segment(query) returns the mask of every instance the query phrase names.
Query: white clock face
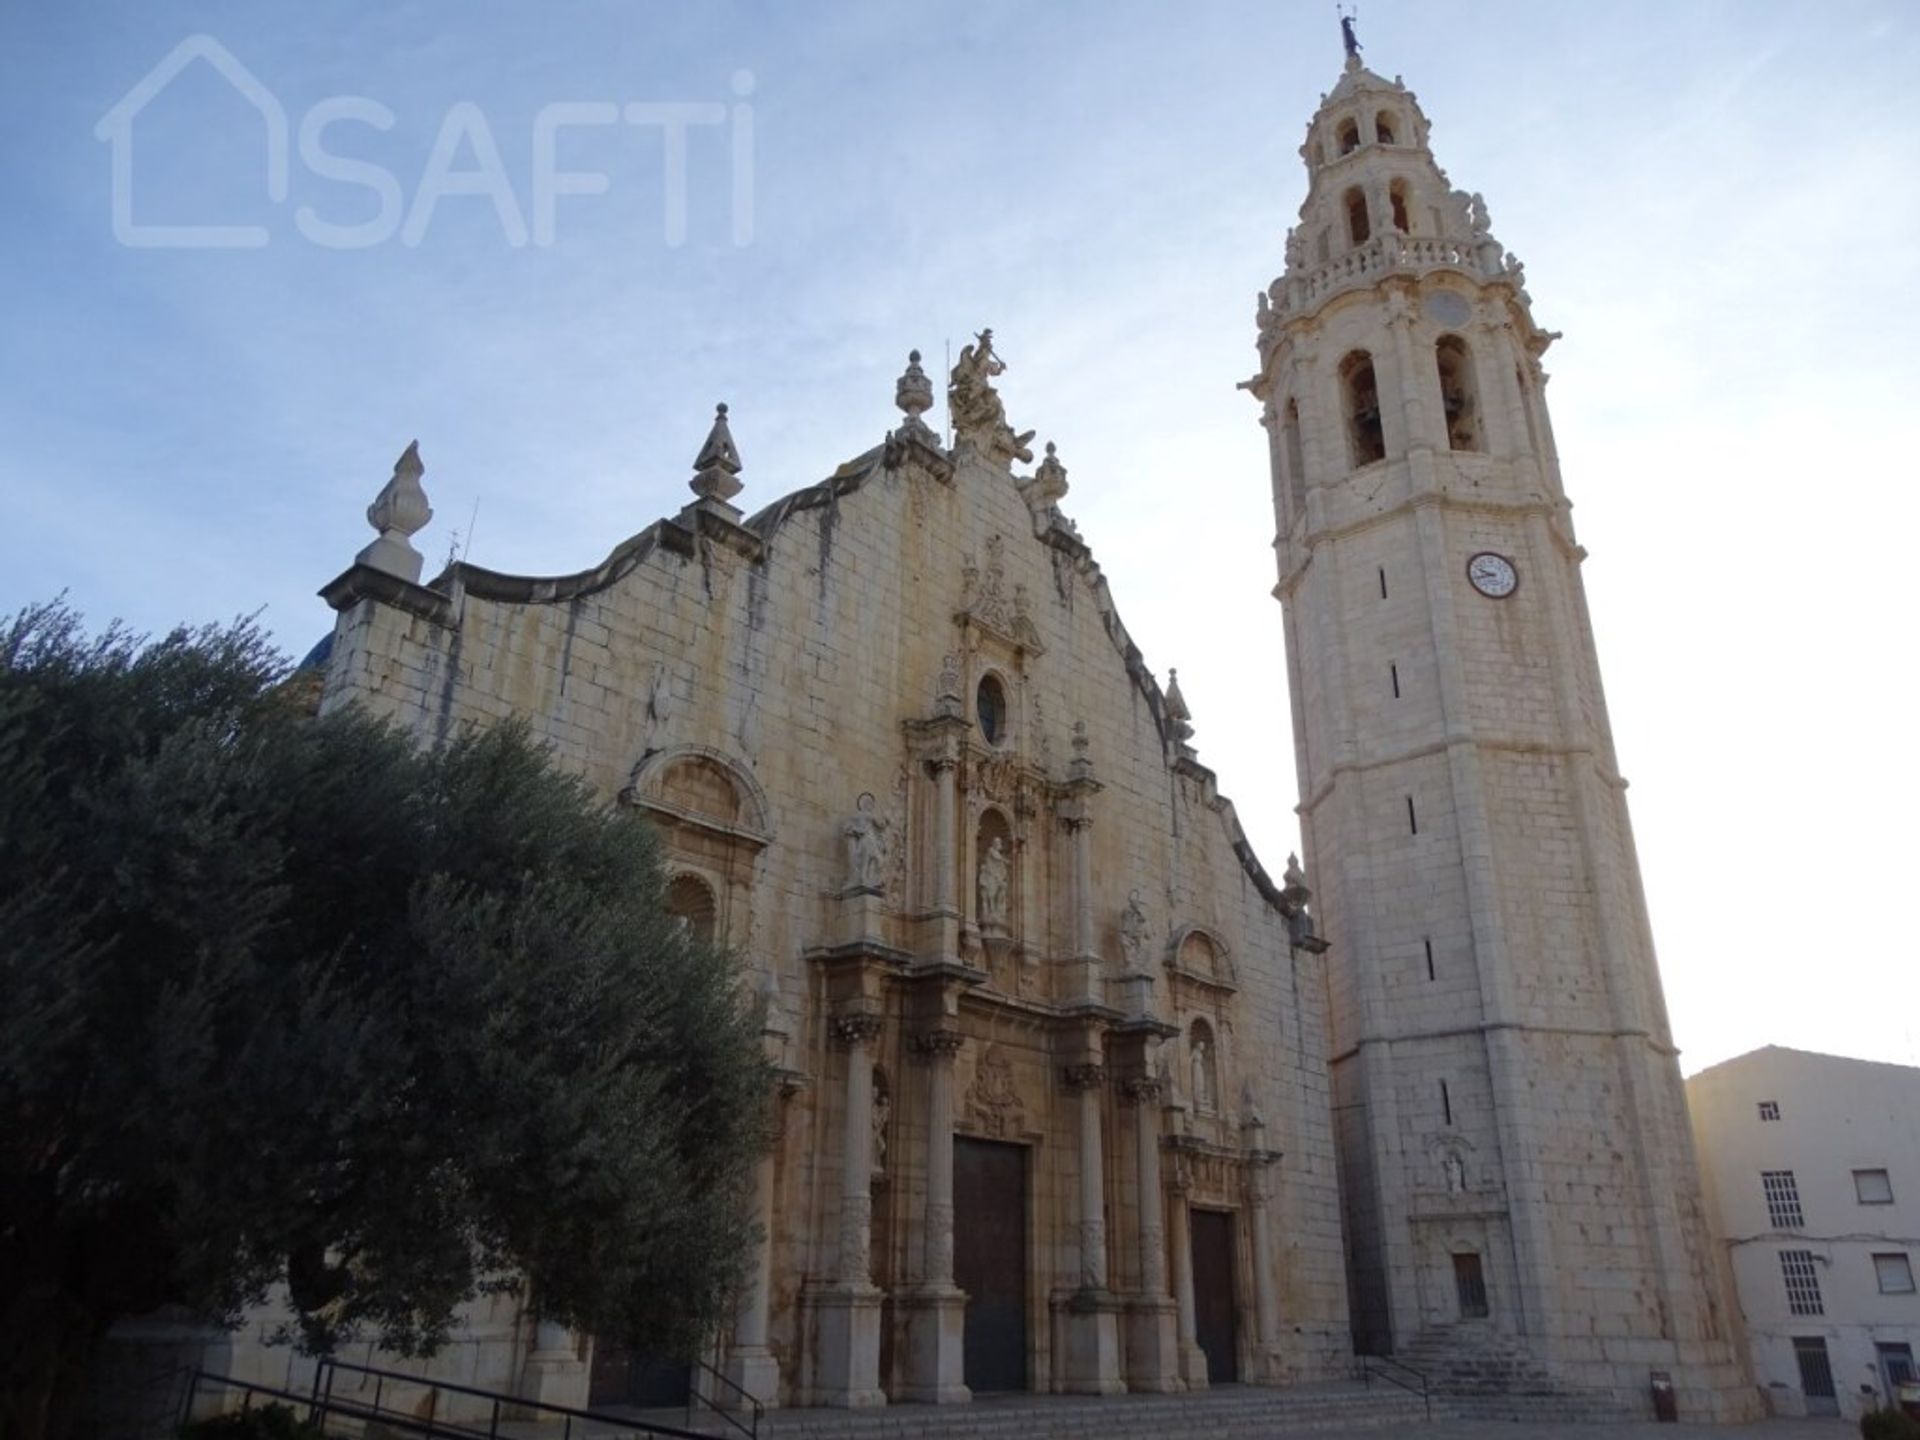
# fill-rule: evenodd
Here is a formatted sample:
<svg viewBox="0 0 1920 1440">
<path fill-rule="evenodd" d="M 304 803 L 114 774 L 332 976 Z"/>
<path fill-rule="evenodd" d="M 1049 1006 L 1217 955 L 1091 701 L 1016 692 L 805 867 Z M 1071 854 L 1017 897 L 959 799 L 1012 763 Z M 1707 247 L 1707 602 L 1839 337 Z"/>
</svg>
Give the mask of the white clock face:
<svg viewBox="0 0 1920 1440">
<path fill-rule="evenodd" d="M 1469 581 L 1478 592 L 1491 598 L 1506 598 L 1517 589 L 1518 575 L 1513 563 L 1504 556 L 1491 552 L 1482 552 L 1469 559 L 1467 570 Z"/>
</svg>

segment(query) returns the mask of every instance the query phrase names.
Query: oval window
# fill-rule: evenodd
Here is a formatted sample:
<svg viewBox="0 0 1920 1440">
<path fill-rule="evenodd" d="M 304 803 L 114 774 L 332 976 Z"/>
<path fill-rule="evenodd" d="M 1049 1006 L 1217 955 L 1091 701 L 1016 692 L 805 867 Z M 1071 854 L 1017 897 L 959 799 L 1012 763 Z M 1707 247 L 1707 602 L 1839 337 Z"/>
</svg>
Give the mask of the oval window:
<svg viewBox="0 0 1920 1440">
<path fill-rule="evenodd" d="M 980 681 L 976 694 L 976 712 L 981 731 L 989 744 L 998 746 L 1004 737 L 1006 717 L 1006 702 L 1003 689 L 996 678 L 988 675 Z"/>
</svg>

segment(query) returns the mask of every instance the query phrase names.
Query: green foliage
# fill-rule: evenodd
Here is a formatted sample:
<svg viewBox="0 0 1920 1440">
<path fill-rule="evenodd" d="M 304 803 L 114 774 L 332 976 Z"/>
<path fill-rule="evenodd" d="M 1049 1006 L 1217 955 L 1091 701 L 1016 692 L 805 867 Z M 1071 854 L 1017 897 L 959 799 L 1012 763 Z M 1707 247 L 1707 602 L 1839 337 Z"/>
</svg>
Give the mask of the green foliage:
<svg viewBox="0 0 1920 1440">
<path fill-rule="evenodd" d="M 1863 1414 L 1860 1423 L 1861 1433 L 1865 1440 L 1920 1440 L 1920 1422 L 1898 1410 L 1877 1410 Z"/>
<path fill-rule="evenodd" d="M 323 1440 L 325 1428 L 316 1420 L 302 1420 L 290 1406 L 270 1404 L 244 1413 L 238 1412 L 191 1422 L 179 1427 L 178 1440 Z"/>
<path fill-rule="evenodd" d="M 685 1349 L 722 1311 L 751 1238 L 749 1175 L 764 1138 L 765 1062 L 728 958 L 692 942 L 663 916 L 661 875 L 646 827 L 611 811 L 513 724 L 466 735 L 428 752 L 360 714 L 301 715 L 275 687 L 283 666 L 248 623 L 140 642 L 115 629 L 93 639 L 58 605 L 25 612 L 0 637 L 0 1117 L 0 1437 L 17 1433 L 4 1416 L 48 1368 L 35 1348 L 50 1332 L 90 1345 L 112 1319 L 170 1302 L 229 1317 L 284 1279 L 312 1349 L 364 1332 L 405 1353 L 432 1348 L 464 1298 L 527 1281 L 546 1315 L 638 1347 Z"/>
</svg>

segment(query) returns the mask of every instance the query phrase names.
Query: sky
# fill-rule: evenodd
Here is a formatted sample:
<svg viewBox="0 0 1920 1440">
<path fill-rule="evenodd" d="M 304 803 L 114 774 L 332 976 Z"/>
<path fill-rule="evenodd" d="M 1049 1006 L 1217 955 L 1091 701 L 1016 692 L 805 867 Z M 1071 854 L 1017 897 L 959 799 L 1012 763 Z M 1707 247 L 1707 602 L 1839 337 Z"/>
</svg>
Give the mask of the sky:
<svg viewBox="0 0 1920 1440">
<path fill-rule="evenodd" d="M 1299 844 L 1264 436 L 1240 382 L 1255 370 L 1253 308 L 1306 190 L 1298 144 L 1342 60 L 1333 6 L 1260 0 L 781 4 L 698 0 L 545 0 L 535 3 L 6 0 L 0 22 L 0 612 L 62 593 L 91 620 L 155 631 L 254 613 L 291 655 L 331 628 L 317 591 L 372 538 L 362 514 L 408 441 L 419 439 L 435 520 L 417 539 L 433 571 L 457 542 L 473 562 L 510 573 L 573 573 L 680 505 L 715 402 L 728 401 L 750 510 L 824 477 L 896 423 L 892 384 L 915 346 L 936 366 L 985 325 L 1010 365 L 999 386 L 1011 421 L 1058 443 L 1078 521 L 1150 666 L 1178 666 L 1200 749 L 1271 872 Z M 1920 1064 L 1907 884 L 1917 883 L 1913 560 L 1920 510 L 1910 425 L 1920 384 L 1920 9 L 1905 0 L 1433 5 L 1365 0 L 1358 21 L 1368 66 L 1415 89 L 1453 184 L 1486 195 L 1495 235 L 1525 261 L 1537 321 L 1555 331 L 1549 394 L 1663 972 L 1687 1072 L 1767 1043 Z M 127 123 L 141 80 L 180 54 L 197 55 Z M 269 173 L 263 111 L 285 121 L 285 175 Z"/>
</svg>

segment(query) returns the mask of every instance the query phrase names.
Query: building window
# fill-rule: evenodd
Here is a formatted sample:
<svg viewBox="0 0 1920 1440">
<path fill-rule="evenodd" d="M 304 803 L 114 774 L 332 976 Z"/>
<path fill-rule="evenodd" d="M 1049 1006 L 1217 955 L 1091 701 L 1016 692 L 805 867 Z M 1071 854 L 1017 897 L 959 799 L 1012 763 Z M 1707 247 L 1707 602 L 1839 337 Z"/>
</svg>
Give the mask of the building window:
<svg viewBox="0 0 1920 1440">
<path fill-rule="evenodd" d="M 1349 226 L 1350 240 L 1355 246 L 1363 243 L 1370 237 L 1370 222 L 1366 197 L 1358 187 L 1347 190 L 1344 200 Z"/>
<path fill-rule="evenodd" d="M 1400 233 L 1410 233 L 1410 215 L 1407 200 L 1407 189 L 1404 182 L 1395 181 L 1390 188 L 1389 195 L 1392 225 Z"/>
<path fill-rule="evenodd" d="M 1478 433 L 1476 393 L 1471 355 L 1465 342 L 1456 336 L 1448 335 L 1438 340 L 1435 351 L 1436 365 L 1450 448 L 1459 451 L 1476 451 L 1481 448 Z"/>
<path fill-rule="evenodd" d="M 1773 1122 L 1780 1120 L 1780 1110 L 1778 1102 L 1774 1100 L 1763 1100 L 1758 1103 L 1758 1117 L 1761 1122 Z"/>
<path fill-rule="evenodd" d="M 1824 1313 L 1813 1252 L 1806 1250 L 1785 1250 L 1779 1253 L 1790 1313 L 1794 1315 L 1820 1315 Z"/>
<path fill-rule="evenodd" d="M 1339 153 L 1345 155 L 1358 148 L 1360 142 L 1358 123 L 1352 119 L 1347 119 L 1340 124 L 1337 133 L 1337 142 Z"/>
<path fill-rule="evenodd" d="M 1384 436 L 1377 383 L 1370 355 L 1364 351 L 1353 351 L 1341 362 L 1340 371 L 1351 463 L 1356 469 L 1385 458 Z"/>
<path fill-rule="evenodd" d="M 1376 116 L 1376 140 L 1382 144 L 1391 145 L 1395 143 L 1395 133 L 1392 114 L 1383 111 Z"/>
<path fill-rule="evenodd" d="M 1290 507 L 1287 523 L 1291 525 L 1303 514 L 1305 503 L 1305 485 L 1304 462 L 1299 412 L 1297 402 L 1290 399 L 1282 412 L 1281 436 Z"/>
<path fill-rule="evenodd" d="M 1805 1226 L 1794 1171 L 1769 1171 L 1761 1174 L 1770 1225 L 1777 1229 L 1799 1229 Z"/>
<path fill-rule="evenodd" d="M 981 732 L 989 745 L 999 745 L 1005 733 L 1006 707 L 1005 693 L 997 679 L 991 675 L 981 678 L 976 693 L 976 711 Z"/>
<path fill-rule="evenodd" d="M 1906 1253 L 1875 1253 L 1872 1257 L 1879 1290 L 1881 1294 L 1912 1294 L 1916 1290 L 1909 1258 Z"/>
<path fill-rule="evenodd" d="M 1884 1169 L 1865 1169 L 1852 1171 L 1858 1203 L 1863 1204 L 1892 1204 L 1894 1198 L 1890 1183 L 1889 1173 Z"/>
</svg>

